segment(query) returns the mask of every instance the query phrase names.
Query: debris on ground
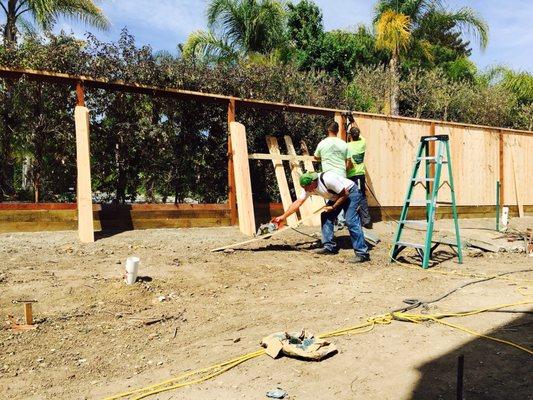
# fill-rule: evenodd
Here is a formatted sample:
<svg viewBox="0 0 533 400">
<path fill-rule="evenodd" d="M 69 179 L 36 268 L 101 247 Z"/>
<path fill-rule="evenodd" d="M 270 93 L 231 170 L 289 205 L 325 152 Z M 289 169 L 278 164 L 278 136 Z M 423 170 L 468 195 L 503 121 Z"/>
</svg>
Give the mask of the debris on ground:
<svg viewBox="0 0 533 400">
<path fill-rule="evenodd" d="M 323 339 L 315 338 L 312 333 L 303 330 L 295 333 L 279 332 L 270 335 L 262 339 L 260 345 L 266 349 L 266 353 L 273 358 L 277 358 L 281 354 L 291 357 L 295 357 L 303 359 L 318 361 L 337 352 L 335 345 Z"/>
<path fill-rule="evenodd" d="M 266 394 L 267 398 L 281 399 L 285 398 L 287 396 L 287 392 L 284 390 L 280 388 L 276 388 L 276 389 L 268 391 Z"/>
</svg>

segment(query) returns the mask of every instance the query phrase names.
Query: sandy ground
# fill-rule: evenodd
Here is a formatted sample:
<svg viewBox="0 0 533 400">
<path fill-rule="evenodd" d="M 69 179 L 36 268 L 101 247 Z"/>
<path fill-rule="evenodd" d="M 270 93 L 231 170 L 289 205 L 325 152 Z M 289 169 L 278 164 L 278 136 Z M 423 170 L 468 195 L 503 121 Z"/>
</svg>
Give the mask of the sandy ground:
<svg viewBox="0 0 533 400">
<path fill-rule="evenodd" d="M 406 298 L 430 299 L 473 279 L 389 264 L 387 256 L 394 225 L 380 222 L 375 229 L 385 240 L 371 251 L 372 261 L 361 266 L 347 263 L 353 252 L 347 247 L 335 256 L 317 256 L 306 250 L 313 239 L 295 232 L 230 253 L 210 253 L 209 249 L 243 239 L 236 228 L 131 231 L 101 238 L 91 245 L 78 244 L 75 232 L 0 234 L 0 302 L 2 323 L 11 314 L 22 320 L 22 306 L 11 301 L 21 299 L 33 299 L 37 330 L 16 334 L 4 324 L 0 334 L 0 399 L 98 399 L 129 389 L 151 385 L 192 369 L 205 367 L 257 349 L 261 338 L 275 331 L 306 329 L 320 333 L 364 322 L 366 318 L 399 307 Z M 205 383 L 155 396 L 159 399 L 264 399 L 267 391 L 281 386 L 292 399 L 454 399 L 457 355 L 465 354 L 465 399 L 532 399 L 532 356 L 522 351 L 434 323 L 417 324 L 397 322 L 377 327 L 370 333 L 333 338 L 339 353 L 321 362 L 307 362 L 286 358 L 274 360 L 263 355 Z M 458 311 L 526 300 L 523 284 L 494 280 L 466 287 L 429 308 L 424 312 Z M 448 321 L 532 348 L 532 314 L 491 312 Z M 441 253 L 442 262 L 433 269 L 487 274 L 533 267 L 533 258 L 520 254 L 485 254 L 479 257 L 466 256 L 462 266 L 448 253 Z M 128 287 L 121 278 L 127 255 L 140 255 L 142 281 Z M 461 225 L 492 226 L 493 221 L 466 221 Z M 533 272 L 513 275 L 516 279 L 533 279 Z M 165 320 L 146 326 L 143 321 L 163 316 Z M 524 219 L 521 226 L 533 226 L 533 219 Z M 521 305 L 514 310 L 531 310 L 531 305 Z M 345 230 L 340 235 L 344 244 L 347 240 Z"/>
</svg>

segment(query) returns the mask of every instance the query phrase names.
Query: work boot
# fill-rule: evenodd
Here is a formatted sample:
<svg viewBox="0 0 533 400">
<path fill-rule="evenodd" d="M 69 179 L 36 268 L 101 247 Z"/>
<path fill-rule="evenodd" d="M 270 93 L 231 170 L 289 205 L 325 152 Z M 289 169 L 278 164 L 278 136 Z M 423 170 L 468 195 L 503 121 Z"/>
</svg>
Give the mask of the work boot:
<svg viewBox="0 0 533 400">
<path fill-rule="evenodd" d="M 369 255 L 366 255 L 364 256 L 356 254 L 349 262 L 352 263 L 361 263 L 365 262 L 370 261 L 370 259 Z"/>
<path fill-rule="evenodd" d="M 334 255 L 338 253 L 323 247 L 315 250 L 313 250 L 314 255 L 315 254 L 324 255 Z"/>
</svg>

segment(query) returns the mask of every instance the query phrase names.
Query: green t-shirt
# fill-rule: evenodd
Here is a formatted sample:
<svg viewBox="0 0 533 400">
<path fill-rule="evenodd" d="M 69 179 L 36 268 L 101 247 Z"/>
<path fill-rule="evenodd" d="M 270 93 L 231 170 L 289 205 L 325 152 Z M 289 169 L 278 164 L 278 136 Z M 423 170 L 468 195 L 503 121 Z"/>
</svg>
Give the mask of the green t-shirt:
<svg viewBox="0 0 533 400">
<path fill-rule="evenodd" d="M 321 167 L 323 172 L 332 171 L 340 177 L 346 177 L 346 160 L 348 157 L 347 143 L 340 138 L 332 137 L 327 137 L 320 142 L 317 147 L 314 154 L 317 157 L 321 158 Z"/>
<path fill-rule="evenodd" d="M 347 143 L 348 153 L 348 157 L 351 159 L 354 166 L 353 168 L 347 171 L 347 177 L 351 177 L 365 174 L 365 170 L 364 159 L 366 148 L 366 140 L 362 137 L 360 137 L 359 140 L 353 141 Z"/>
</svg>

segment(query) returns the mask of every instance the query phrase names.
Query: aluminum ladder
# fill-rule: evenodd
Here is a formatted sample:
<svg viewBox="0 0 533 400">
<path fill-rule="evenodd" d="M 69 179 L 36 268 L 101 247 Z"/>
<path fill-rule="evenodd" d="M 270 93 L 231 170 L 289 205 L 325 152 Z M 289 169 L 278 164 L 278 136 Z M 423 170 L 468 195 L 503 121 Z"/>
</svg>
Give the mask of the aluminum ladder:
<svg viewBox="0 0 533 400">
<path fill-rule="evenodd" d="M 439 244 L 432 241 L 436 210 L 439 204 L 451 205 L 454 221 L 458 262 L 462 264 L 462 248 L 460 236 L 454 188 L 448 135 L 422 136 L 421 137 L 413 171 L 408 187 L 405 201 L 401 213 L 394 239 L 389 261 L 394 262 L 401 251 L 408 247 L 415 248 L 422 259 L 422 267 L 427 270 L 432 253 Z M 426 228 L 425 243 L 413 243 L 402 241 L 402 234 L 406 226 L 414 226 Z M 441 186 L 440 182 L 443 163 L 447 164 L 449 181 L 445 181 L 442 186 L 447 183 L 451 192 L 451 203 L 438 201 L 438 193 Z M 426 205 L 426 220 L 407 220 L 410 205 Z M 426 197 L 422 202 L 412 199 L 414 187 L 420 183 L 425 189 Z M 425 164 L 425 173 L 424 177 L 417 177 L 423 163 Z M 431 142 L 435 143 L 435 156 L 430 155 L 430 146 Z M 434 178 L 431 173 L 434 165 Z"/>
</svg>

